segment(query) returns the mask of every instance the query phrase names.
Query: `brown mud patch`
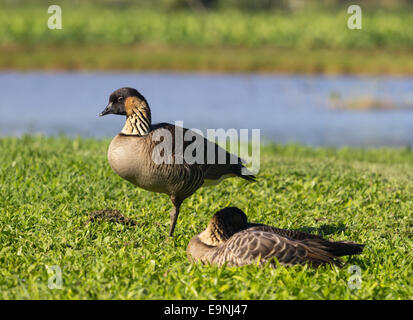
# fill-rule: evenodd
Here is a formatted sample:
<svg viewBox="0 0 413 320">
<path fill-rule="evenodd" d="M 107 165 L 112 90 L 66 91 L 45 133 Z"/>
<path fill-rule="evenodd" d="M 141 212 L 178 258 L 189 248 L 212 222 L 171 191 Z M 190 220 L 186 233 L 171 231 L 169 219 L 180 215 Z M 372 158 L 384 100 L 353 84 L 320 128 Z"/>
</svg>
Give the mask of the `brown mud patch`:
<svg viewBox="0 0 413 320">
<path fill-rule="evenodd" d="M 134 226 L 138 225 L 138 222 L 132 219 L 125 217 L 120 211 L 107 208 L 101 210 L 95 211 L 90 213 L 87 222 L 86 220 L 86 224 L 93 222 L 105 220 L 111 222 L 117 223 L 130 226 Z"/>
</svg>

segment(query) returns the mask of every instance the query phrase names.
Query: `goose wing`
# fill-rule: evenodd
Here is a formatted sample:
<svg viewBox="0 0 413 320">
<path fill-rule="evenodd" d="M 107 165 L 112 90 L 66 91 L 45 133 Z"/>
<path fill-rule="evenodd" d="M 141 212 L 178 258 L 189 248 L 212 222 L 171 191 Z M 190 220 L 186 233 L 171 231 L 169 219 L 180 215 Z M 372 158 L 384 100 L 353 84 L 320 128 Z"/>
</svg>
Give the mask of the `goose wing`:
<svg viewBox="0 0 413 320">
<path fill-rule="evenodd" d="M 245 230 L 235 234 L 226 242 L 215 250 L 209 260 L 213 263 L 220 265 L 226 263 L 230 266 L 240 266 L 255 263 L 258 259 L 262 265 L 268 262 L 273 266 L 276 265 L 273 259 L 277 259 L 280 264 L 285 265 L 292 265 L 308 263 L 315 267 L 324 264 L 341 264 L 340 260 L 331 255 L 327 252 L 317 247 L 314 248 L 298 241 L 287 238 L 271 232 L 249 230 Z"/>
<path fill-rule="evenodd" d="M 261 231 L 273 233 L 296 240 L 315 239 L 324 239 L 320 236 L 316 235 L 294 230 L 282 229 L 262 224 L 257 224 L 249 223 L 247 229 L 253 231 Z"/>
<path fill-rule="evenodd" d="M 363 251 L 364 245 L 355 243 L 350 241 L 332 241 L 325 239 L 320 236 L 294 230 L 282 229 L 270 226 L 258 224 L 249 224 L 248 230 L 255 231 L 262 231 L 267 232 L 274 233 L 287 238 L 302 241 L 302 243 L 308 246 L 313 248 L 317 248 L 325 251 L 334 256 L 339 257 L 347 255 L 359 254 Z"/>
<path fill-rule="evenodd" d="M 170 133 L 172 146 L 171 150 L 174 163 L 179 159 L 179 163 L 183 163 L 192 167 L 197 167 L 203 171 L 204 179 L 209 180 L 218 180 L 226 175 L 232 175 L 241 177 L 247 180 L 256 180 L 252 174 L 242 175 L 242 169 L 246 167 L 243 164 L 242 159 L 235 155 L 230 153 L 214 142 L 210 141 L 195 131 L 173 125 L 166 123 L 161 123 L 152 126 L 152 133 L 159 129 L 165 130 Z M 175 136 L 182 135 L 183 139 Z M 189 157 L 193 160 L 188 162 Z"/>
</svg>

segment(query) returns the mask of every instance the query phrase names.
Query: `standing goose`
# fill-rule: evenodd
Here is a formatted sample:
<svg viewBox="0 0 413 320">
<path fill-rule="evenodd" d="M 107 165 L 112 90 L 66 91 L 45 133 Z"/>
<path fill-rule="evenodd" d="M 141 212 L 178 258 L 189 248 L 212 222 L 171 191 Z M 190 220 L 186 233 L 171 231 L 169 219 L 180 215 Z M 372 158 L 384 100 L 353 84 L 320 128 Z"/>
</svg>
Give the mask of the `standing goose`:
<svg viewBox="0 0 413 320">
<path fill-rule="evenodd" d="M 281 265 L 289 266 L 309 263 L 312 267 L 328 264 L 342 265 L 341 256 L 357 254 L 362 252 L 364 245 L 343 241 L 335 242 L 324 239 L 319 236 L 298 231 L 281 229 L 261 224 L 248 223 L 245 213 L 236 207 L 227 207 L 217 212 L 210 221 L 206 229 L 191 239 L 187 248 L 188 259 L 193 262 L 199 261 L 220 266 L 226 264 L 230 266 L 239 266 L 256 263 L 258 259 L 261 266 L 269 262 L 271 266 L 276 267 L 275 257 Z"/>
<path fill-rule="evenodd" d="M 256 178 L 248 172 L 242 163 L 241 159 L 192 131 L 166 123 L 151 124 L 151 112 L 147 100 L 134 88 L 122 88 L 113 92 L 109 98 L 109 104 L 99 115 L 115 114 L 126 116 L 126 122 L 121 132 L 112 139 L 108 151 L 108 158 L 111 168 L 121 177 L 135 185 L 150 191 L 168 194 L 174 207 L 170 214 L 170 227 L 169 236 L 173 235 L 182 202 L 199 188 L 204 185 L 213 185 L 228 177 L 239 177 L 253 182 Z M 183 155 L 187 155 L 185 151 L 191 151 L 189 153 L 202 161 L 188 162 Z M 158 144 L 170 141 L 171 146 L 160 151 Z M 193 138 L 189 141 L 184 141 L 183 136 Z M 170 135 L 171 139 L 165 138 L 166 133 Z M 157 161 L 162 158 L 170 161 Z M 176 133 L 182 133 L 182 139 Z M 197 150 L 200 146 L 202 154 Z M 217 161 L 224 157 L 225 161 Z M 178 147 L 178 153 L 174 148 Z"/>
</svg>

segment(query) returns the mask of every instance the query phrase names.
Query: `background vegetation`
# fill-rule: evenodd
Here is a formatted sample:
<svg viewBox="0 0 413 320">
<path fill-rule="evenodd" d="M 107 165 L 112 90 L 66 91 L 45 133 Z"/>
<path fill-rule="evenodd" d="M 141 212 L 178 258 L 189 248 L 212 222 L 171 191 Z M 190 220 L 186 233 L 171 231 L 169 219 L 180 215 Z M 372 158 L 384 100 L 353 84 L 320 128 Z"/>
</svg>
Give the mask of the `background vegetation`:
<svg viewBox="0 0 413 320">
<path fill-rule="evenodd" d="M 233 70 L 237 68 L 241 71 L 267 70 L 272 71 L 383 72 L 406 73 L 413 72 L 413 64 L 410 53 L 413 48 L 413 12 L 410 1 L 382 1 L 380 6 L 375 6 L 373 1 L 362 2 L 363 10 L 363 30 L 351 30 L 347 28 L 349 2 L 327 1 L 322 2 L 278 1 L 154 1 L 98 1 L 86 2 L 57 1 L 63 12 L 63 30 L 51 30 L 47 28 L 48 13 L 46 1 L 4 1 L 0 14 L 0 68 L 67 68 L 195 69 Z M 76 56 L 64 54 L 66 50 L 77 51 Z M 360 60 L 367 61 L 375 67 L 365 66 Z M 28 52 L 34 57 L 32 61 L 27 61 Z M 230 54 L 232 63 L 224 58 Z"/>
<path fill-rule="evenodd" d="M 0 299 L 97 299 L 181 299 L 412 299 L 413 261 L 412 257 L 413 211 L 413 152 L 408 149 L 380 149 L 374 150 L 313 148 L 271 145 L 263 148 L 261 171 L 258 176 L 258 182 L 249 184 L 239 179 L 228 180 L 213 188 L 201 189 L 184 203 L 173 241 L 167 238 L 170 205 L 168 197 L 135 188 L 112 172 L 105 157 L 109 140 L 27 137 L 19 138 L 0 138 Z M 351 240 L 366 244 L 364 254 L 350 258 L 343 269 L 322 268 L 315 270 L 302 267 L 270 269 L 251 266 L 240 268 L 220 268 L 190 264 L 186 259 L 185 248 L 190 238 L 203 229 L 214 212 L 227 205 L 238 206 L 244 210 L 252 221 L 318 233 L 335 240 Z M 139 226 L 127 226 L 105 221 L 86 224 L 90 212 L 108 207 L 118 209 L 125 215 L 138 221 Z M 58 265 L 62 269 L 63 289 L 49 290 L 46 266 Z M 350 290 L 348 285 L 350 265 L 358 265 L 362 271 L 362 285 L 360 290 Z"/>
<path fill-rule="evenodd" d="M 63 7 L 63 30 L 51 30 L 47 28 L 48 15 L 45 7 L 37 8 L 10 8 L 0 11 L 0 45 L 20 44 L 29 45 L 54 44 L 109 44 L 113 46 L 120 45 L 142 44 L 204 46 L 244 46 L 253 48 L 266 46 L 295 49 L 327 48 L 334 49 L 413 49 L 413 11 L 395 11 L 391 12 L 382 10 L 365 11 L 363 16 L 364 28 L 360 31 L 347 29 L 347 20 L 349 16 L 345 10 L 334 12 L 325 11 L 273 12 L 261 12 L 252 14 L 238 11 L 221 11 L 204 14 L 185 11 L 165 12 L 146 10 L 137 7 L 115 9 L 106 7 L 98 10 L 95 6 Z"/>
</svg>

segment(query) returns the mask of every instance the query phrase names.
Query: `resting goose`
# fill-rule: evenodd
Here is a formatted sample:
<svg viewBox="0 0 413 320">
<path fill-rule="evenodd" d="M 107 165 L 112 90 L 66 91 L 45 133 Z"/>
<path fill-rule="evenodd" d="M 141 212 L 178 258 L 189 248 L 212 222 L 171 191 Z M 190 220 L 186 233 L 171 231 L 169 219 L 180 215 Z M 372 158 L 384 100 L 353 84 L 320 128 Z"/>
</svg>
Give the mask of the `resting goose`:
<svg viewBox="0 0 413 320">
<path fill-rule="evenodd" d="M 282 265 L 290 266 L 298 264 L 309 264 L 314 267 L 326 264 L 342 265 L 342 260 L 337 257 L 348 255 L 358 254 L 362 252 L 364 245 L 343 241 L 335 242 L 324 239 L 319 236 L 298 231 L 281 229 L 261 224 L 248 223 L 245 213 L 236 207 L 227 207 L 217 212 L 210 221 L 206 229 L 191 239 L 187 248 L 187 253 L 189 261 L 221 266 L 225 264 L 229 266 L 240 266 L 259 262 L 261 266 L 268 262 L 273 267 L 277 266 L 274 257 Z"/>
<path fill-rule="evenodd" d="M 111 168 L 121 177 L 141 188 L 151 191 L 169 195 L 174 207 L 170 214 L 170 227 L 169 236 L 173 235 L 182 202 L 199 188 L 205 185 L 213 185 L 228 177 L 239 177 L 253 182 L 256 178 L 248 172 L 242 163 L 241 159 L 192 131 L 167 123 L 151 124 L 151 113 L 148 102 L 135 88 L 122 88 L 113 92 L 109 98 L 109 103 L 99 116 L 114 114 L 126 116 L 126 121 L 121 133 L 114 137 L 110 144 L 108 151 L 108 158 Z M 186 152 L 196 156 L 197 161 L 187 161 Z M 170 148 L 158 148 L 161 142 L 170 142 Z M 182 138 L 188 136 L 192 137 L 192 141 L 186 141 Z M 222 160 L 222 154 L 225 160 L 223 164 L 218 163 L 218 158 Z M 171 139 L 167 139 L 166 134 L 170 134 Z M 203 154 L 195 147 L 200 147 Z M 211 154 L 210 150 L 216 150 Z"/>
</svg>

